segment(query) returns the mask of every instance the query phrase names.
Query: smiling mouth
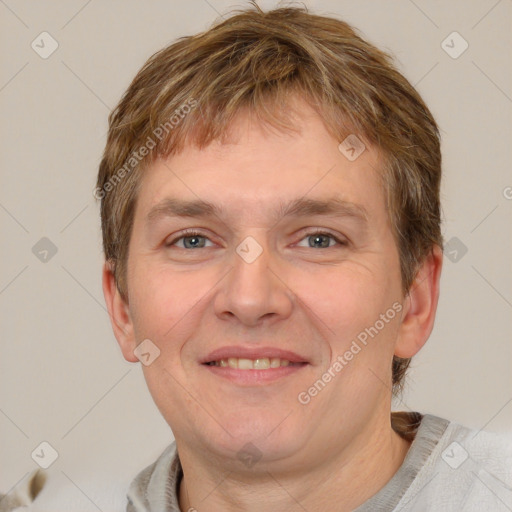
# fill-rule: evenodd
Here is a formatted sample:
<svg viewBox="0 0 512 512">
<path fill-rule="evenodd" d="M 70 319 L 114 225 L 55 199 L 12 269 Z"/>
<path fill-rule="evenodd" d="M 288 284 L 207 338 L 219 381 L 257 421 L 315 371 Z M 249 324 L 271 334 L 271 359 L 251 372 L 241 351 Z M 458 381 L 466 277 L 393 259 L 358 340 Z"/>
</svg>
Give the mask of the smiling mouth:
<svg viewBox="0 0 512 512">
<path fill-rule="evenodd" d="M 230 357 L 226 359 L 221 359 L 204 363 L 205 365 L 226 368 L 242 370 L 270 370 L 282 367 L 301 366 L 308 364 L 304 362 L 292 362 L 286 359 L 276 358 L 262 358 L 254 359 Z"/>
</svg>

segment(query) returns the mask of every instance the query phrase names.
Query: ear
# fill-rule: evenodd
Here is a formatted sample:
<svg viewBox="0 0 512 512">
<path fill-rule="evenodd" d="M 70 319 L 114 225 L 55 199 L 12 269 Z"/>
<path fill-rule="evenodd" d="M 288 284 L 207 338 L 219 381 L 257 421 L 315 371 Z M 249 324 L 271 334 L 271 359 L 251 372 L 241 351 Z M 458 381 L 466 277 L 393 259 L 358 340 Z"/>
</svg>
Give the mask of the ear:
<svg viewBox="0 0 512 512">
<path fill-rule="evenodd" d="M 124 357 L 128 362 L 139 362 L 138 358 L 135 356 L 134 351 L 136 347 L 136 343 L 132 321 L 128 305 L 122 297 L 117 287 L 110 263 L 105 262 L 102 275 L 103 291 L 114 334 L 119 344 Z"/>
<path fill-rule="evenodd" d="M 404 300 L 404 305 L 399 335 L 396 342 L 394 355 L 401 358 L 409 358 L 415 355 L 423 346 L 432 332 L 438 302 L 440 279 L 443 258 L 441 247 L 434 245 L 430 254 L 425 259 L 418 271 L 409 291 Z"/>
</svg>

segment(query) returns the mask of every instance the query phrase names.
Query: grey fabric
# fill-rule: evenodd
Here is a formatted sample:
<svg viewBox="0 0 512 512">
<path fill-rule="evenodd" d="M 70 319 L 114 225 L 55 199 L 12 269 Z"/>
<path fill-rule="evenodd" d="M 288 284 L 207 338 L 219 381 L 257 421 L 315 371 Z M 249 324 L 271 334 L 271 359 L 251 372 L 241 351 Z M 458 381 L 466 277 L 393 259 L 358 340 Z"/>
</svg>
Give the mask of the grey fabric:
<svg viewBox="0 0 512 512">
<path fill-rule="evenodd" d="M 432 451 L 444 434 L 449 423 L 447 420 L 426 414 L 422 419 L 420 426 L 417 431 L 413 442 L 401 466 L 385 487 L 359 507 L 353 512 L 373 512 L 377 510 L 393 511 L 416 477 L 421 468 L 424 466 Z"/>
<path fill-rule="evenodd" d="M 160 456 L 154 463 L 140 472 L 130 486 L 127 497 L 128 497 L 127 512 L 157 512 L 181 512 L 178 503 L 179 488 L 178 488 L 180 480 L 183 474 L 176 448 L 174 441 Z"/>
<path fill-rule="evenodd" d="M 508 437 L 472 430 L 432 415 L 424 415 L 410 448 L 400 468 L 387 484 L 371 498 L 353 512 L 423 512 L 427 511 L 460 512 L 504 512 L 512 510 L 512 440 Z M 127 512 L 181 512 L 178 503 L 179 484 L 183 474 L 175 443 L 172 443 L 153 464 L 142 471 L 131 484 L 128 494 Z"/>
</svg>

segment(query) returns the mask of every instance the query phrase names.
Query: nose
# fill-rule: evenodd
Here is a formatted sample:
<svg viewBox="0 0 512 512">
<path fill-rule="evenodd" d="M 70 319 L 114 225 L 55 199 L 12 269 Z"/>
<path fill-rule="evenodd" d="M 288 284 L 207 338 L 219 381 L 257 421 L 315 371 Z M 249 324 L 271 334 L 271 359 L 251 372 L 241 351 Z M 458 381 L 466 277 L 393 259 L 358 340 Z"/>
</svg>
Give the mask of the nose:
<svg viewBox="0 0 512 512">
<path fill-rule="evenodd" d="M 293 293 L 286 281 L 284 266 L 279 264 L 278 258 L 271 251 L 262 236 L 257 237 L 253 236 L 247 238 L 238 246 L 238 250 L 233 252 L 231 264 L 233 268 L 222 282 L 214 301 L 215 313 L 221 318 L 235 320 L 244 325 L 250 327 L 265 323 L 271 323 L 287 317 L 291 314 L 293 303 Z M 254 260 L 254 255 L 260 253 Z"/>
</svg>

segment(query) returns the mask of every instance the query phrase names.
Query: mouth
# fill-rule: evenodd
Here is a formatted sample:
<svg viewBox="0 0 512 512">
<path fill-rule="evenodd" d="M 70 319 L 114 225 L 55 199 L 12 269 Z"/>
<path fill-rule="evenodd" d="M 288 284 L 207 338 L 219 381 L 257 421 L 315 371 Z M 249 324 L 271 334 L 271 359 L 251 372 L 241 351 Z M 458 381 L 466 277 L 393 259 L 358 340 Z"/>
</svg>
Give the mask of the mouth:
<svg viewBox="0 0 512 512">
<path fill-rule="evenodd" d="M 282 359 L 277 357 L 265 358 L 266 357 L 254 359 L 230 357 L 208 362 L 202 364 L 224 368 L 229 368 L 241 370 L 268 370 L 282 367 L 299 366 L 307 364 L 306 362 L 292 362 L 286 359 Z"/>
<path fill-rule="evenodd" d="M 302 357 L 292 352 L 268 347 L 261 347 L 257 349 L 250 349 L 240 346 L 233 346 L 215 350 L 202 360 L 200 364 L 214 375 L 243 386 L 256 386 L 266 384 L 296 373 L 310 364 Z"/>
</svg>

